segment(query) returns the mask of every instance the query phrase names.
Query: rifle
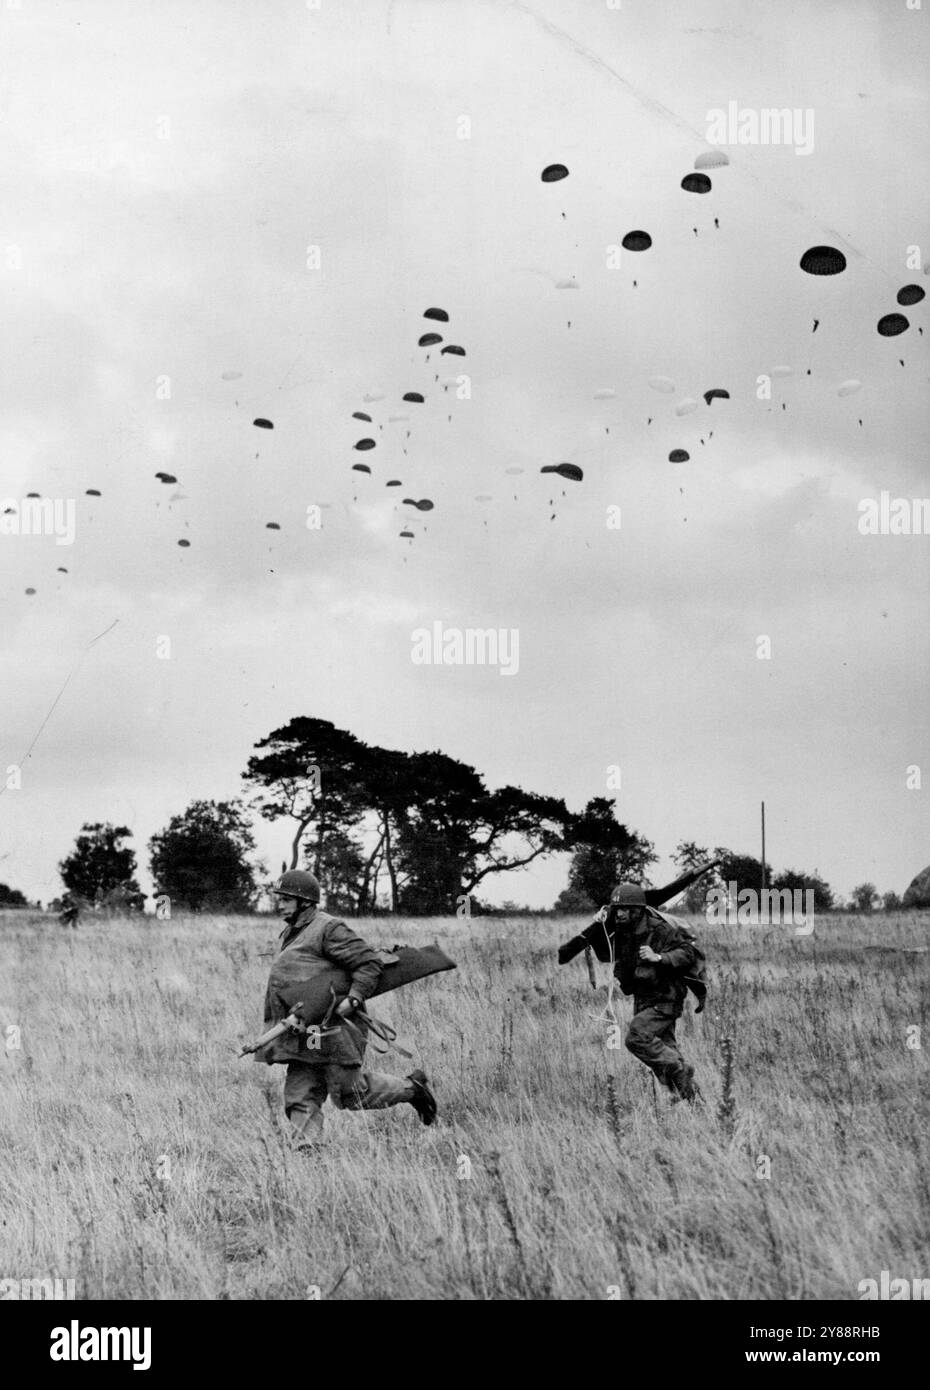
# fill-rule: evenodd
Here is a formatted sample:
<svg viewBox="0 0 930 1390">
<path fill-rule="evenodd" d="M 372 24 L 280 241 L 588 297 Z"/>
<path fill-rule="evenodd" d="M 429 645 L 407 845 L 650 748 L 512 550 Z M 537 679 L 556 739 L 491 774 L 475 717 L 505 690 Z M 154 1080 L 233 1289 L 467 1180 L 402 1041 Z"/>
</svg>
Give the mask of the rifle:
<svg viewBox="0 0 930 1390">
<path fill-rule="evenodd" d="M 290 1013 L 252 1043 L 244 1046 L 238 1055 L 240 1059 L 245 1056 L 256 1052 L 285 1033 L 290 1032 L 300 1034 L 317 1033 L 320 1038 L 330 1035 L 338 1030 L 327 1026 L 337 1003 L 335 992 L 331 991 L 332 997 L 330 1006 L 322 1022 L 317 1025 L 303 1023 L 299 1012 L 304 1006 L 302 1001 L 294 1004 Z"/>
</svg>

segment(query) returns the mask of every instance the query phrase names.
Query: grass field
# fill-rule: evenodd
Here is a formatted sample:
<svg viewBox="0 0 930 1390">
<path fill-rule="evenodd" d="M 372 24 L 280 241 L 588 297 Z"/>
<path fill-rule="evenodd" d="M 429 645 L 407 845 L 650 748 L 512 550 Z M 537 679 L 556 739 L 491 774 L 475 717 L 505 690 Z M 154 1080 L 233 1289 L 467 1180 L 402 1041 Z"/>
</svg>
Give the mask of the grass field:
<svg viewBox="0 0 930 1390">
<path fill-rule="evenodd" d="M 807 939 L 780 928 L 698 927 L 708 955 L 711 992 L 705 1014 L 695 1019 L 689 1002 L 678 1032 L 705 1096 L 703 1106 L 673 1106 L 626 1050 L 607 1047 L 605 966 L 592 993 L 582 957 L 559 968 L 553 949 L 581 927 L 581 919 L 369 920 L 359 927 L 377 945 L 438 939 L 460 968 L 374 1002 L 371 1012 L 392 1022 L 417 1061 L 390 1054 L 376 1065 L 399 1073 L 423 1065 L 440 1102 L 440 1120 L 427 1130 L 408 1106 L 370 1115 L 326 1111 L 328 1144 L 313 1157 L 293 1151 L 279 1105 L 284 1069 L 236 1059 L 236 1044 L 259 1031 L 273 920 L 179 917 L 167 922 L 84 922 L 76 932 L 27 913 L 0 914 L 0 1026 L 5 1031 L 0 1144 L 1 1278 L 73 1277 L 78 1299 L 334 1299 L 857 1299 L 860 1279 L 930 1276 L 930 1168 L 928 1164 L 928 956 L 895 949 L 927 943 L 927 915 L 822 918 Z M 907 1046 L 912 1026 L 922 1028 L 923 1049 Z"/>
</svg>

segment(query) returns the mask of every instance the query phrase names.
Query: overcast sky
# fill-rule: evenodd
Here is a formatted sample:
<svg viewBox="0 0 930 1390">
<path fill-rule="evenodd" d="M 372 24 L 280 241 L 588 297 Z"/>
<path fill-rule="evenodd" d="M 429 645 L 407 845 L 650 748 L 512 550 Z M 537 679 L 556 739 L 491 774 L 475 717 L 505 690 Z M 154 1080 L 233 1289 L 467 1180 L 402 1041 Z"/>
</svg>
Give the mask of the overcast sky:
<svg viewBox="0 0 930 1390">
<path fill-rule="evenodd" d="M 233 797 L 254 742 L 299 713 L 329 719 L 367 741 L 408 750 L 440 749 L 478 767 L 491 787 L 512 783 L 582 806 L 620 765 L 619 816 L 668 858 L 681 838 L 758 853 L 758 801 L 765 798 L 773 864 L 818 869 L 844 894 L 863 879 L 900 892 L 930 860 L 926 791 L 907 789 L 909 765 L 929 775 L 926 605 L 930 536 L 862 536 L 860 499 L 927 496 L 927 302 L 906 311 L 912 327 L 895 339 L 875 332 L 903 284 L 928 281 L 906 258 L 930 261 L 927 82 L 930 14 L 895 0 L 676 0 L 532 0 L 394 0 L 144 3 L 29 0 L 0 12 L 2 391 L 0 496 L 77 498 L 75 544 L 44 536 L 0 535 L 0 775 L 33 745 L 18 788 L 0 794 L 0 879 L 46 901 L 62 890 L 55 867 L 86 820 L 128 823 L 143 862 L 147 838 L 193 799 Z M 679 187 L 706 144 L 707 112 L 728 104 L 813 111 L 813 147 L 735 145 L 704 197 Z M 439 620 L 447 626 L 519 629 L 519 671 L 413 664 L 411 632 Z M 565 880 L 558 861 L 503 879 L 493 894 L 548 906 Z M 798 258 L 821 242 L 843 249 L 848 269 L 834 278 L 804 275 Z M 653 247 L 609 266 L 609 249 L 634 227 L 650 232 Z M 431 326 L 468 351 L 464 361 L 416 347 Z M 259 830 L 269 868 L 284 857 L 287 829 Z M 581 484 L 538 472 L 561 460 L 583 467 Z M 756 379 L 780 364 L 792 367 L 760 401 Z M 569 178 L 543 184 L 540 170 L 560 161 Z M 327 504 L 320 531 L 304 524 L 311 504 Z M 440 383 L 466 371 L 472 398 Z M 449 327 L 421 318 L 431 304 L 449 311 Z M 401 505 L 405 496 L 435 501 L 429 514 Z M 732 396 L 706 407 L 700 394 L 716 386 Z M 378 446 L 364 455 L 351 447 L 367 431 Z M 676 383 L 670 395 L 649 388 L 657 374 Z"/>
</svg>

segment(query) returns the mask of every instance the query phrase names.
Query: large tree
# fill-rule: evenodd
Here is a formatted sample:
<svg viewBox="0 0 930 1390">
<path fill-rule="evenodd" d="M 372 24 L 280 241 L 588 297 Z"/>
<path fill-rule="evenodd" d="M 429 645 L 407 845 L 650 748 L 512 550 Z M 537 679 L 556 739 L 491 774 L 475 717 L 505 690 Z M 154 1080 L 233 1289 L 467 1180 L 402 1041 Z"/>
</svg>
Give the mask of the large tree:
<svg viewBox="0 0 930 1390">
<path fill-rule="evenodd" d="M 133 834 L 127 826 L 120 827 L 107 823 L 85 823 L 72 851 L 57 867 L 71 901 L 104 908 L 131 910 L 142 906 L 144 898 L 134 876 L 137 870 L 135 850 L 121 843 Z"/>
<path fill-rule="evenodd" d="M 259 751 L 249 759 L 243 779 L 253 796 L 253 805 L 269 822 L 287 818 L 293 822 L 290 868 L 297 868 L 306 837 L 311 847 L 306 852 L 307 865 L 319 876 L 322 872 L 326 837 L 336 831 L 347 834 L 359 824 L 370 803 L 364 765 L 369 750 L 349 732 L 337 728 L 330 721 L 298 716 L 254 745 Z"/>
<path fill-rule="evenodd" d="M 834 893 L 830 886 L 817 871 L 810 872 L 788 868 L 775 875 L 770 886 L 779 891 L 787 889 L 793 891 L 812 892 L 814 909 L 818 913 L 831 911 L 835 906 Z"/>
<path fill-rule="evenodd" d="M 617 821 L 614 801 L 605 797 L 597 797 L 588 802 L 581 814 L 571 817 L 566 831 L 565 847 L 573 850 L 567 885 L 594 905 L 608 903 L 612 889 L 622 880 L 646 884 L 649 866 L 657 860 L 653 844 Z"/>
<path fill-rule="evenodd" d="M 23 907 L 28 907 L 28 902 L 25 896 L 18 890 L 12 889 L 4 883 L 0 883 L 0 907 L 6 908 Z"/>
<path fill-rule="evenodd" d="M 165 829 L 152 836 L 149 843 L 151 872 L 159 891 L 194 911 L 207 910 L 232 912 L 250 910 L 255 892 L 254 871 L 247 859 L 255 847 L 253 835 L 243 808 L 236 802 L 195 801 L 181 814 L 173 817 Z"/>
<path fill-rule="evenodd" d="M 507 787 L 488 792 L 479 773 L 468 765 L 439 752 L 410 755 L 407 760 L 408 780 L 403 792 L 404 806 L 398 793 L 392 811 L 398 822 L 396 838 L 400 909 L 416 913 L 439 913 L 451 911 L 463 895 L 470 895 L 487 877 L 526 866 L 541 856 L 562 848 L 569 816 L 562 800 Z"/>
<path fill-rule="evenodd" d="M 316 873 L 328 897 L 337 891 L 342 901 L 354 894 L 354 912 L 363 913 L 377 909 L 385 882 L 388 908 L 417 914 L 447 912 L 489 876 L 518 868 L 561 846 L 567 815 L 563 802 L 507 787 L 489 793 L 476 769 L 438 752 L 408 753 L 367 745 L 328 721 L 299 717 L 259 742 L 243 776 L 263 817 L 293 820 L 292 867 L 305 844 L 306 865 Z"/>
<path fill-rule="evenodd" d="M 762 887 L 762 862 L 750 855 L 740 854 L 728 848 L 717 846 L 713 852 L 713 858 L 719 861 L 719 881 L 725 888 L 734 883 L 733 901 L 741 891 L 750 889 L 759 894 Z M 766 877 L 766 886 L 771 887 L 770 869 Z"/>
</svg>

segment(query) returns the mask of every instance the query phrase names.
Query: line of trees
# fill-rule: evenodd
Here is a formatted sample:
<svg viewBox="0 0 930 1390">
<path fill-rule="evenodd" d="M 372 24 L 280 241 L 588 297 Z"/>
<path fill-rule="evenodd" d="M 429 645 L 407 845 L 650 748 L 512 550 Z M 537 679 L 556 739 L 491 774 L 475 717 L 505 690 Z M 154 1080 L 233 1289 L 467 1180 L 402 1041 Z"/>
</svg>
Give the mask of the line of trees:
<svg viewBox="0 0 930 1390">
<path fill-rule="evenodd" d="M 384 909 L 409 915 L 443 915 L 472 900 L 492 877 L 517 870 L 557 851 L 571 854 L 567 885 L 553 905 L 556 912 L 583 912 L 603 904 L 618 880 L 646 882 L 657 857 L 652 843 L 617 820 L 615 803 L 607 797 L 593 797 L 580 813 L 570 812 L 561 799 L 509 786 L 490 792 L 475 767 L 437 751 L 411 753 L 369 745 L 331 722 L 302 715 L 258 741 L 242 775 L 243 797 L 227 801 L 195 801 L 149 839 L 149 865 L 157 894 L 193 911 L 252 911 L 264 886 L 262 872 L 254 863 L 255 842 L 249 813 L 288 826 L 290 868 L 307 867 L 317 875 L 332 911 L 364 916 Z M 129 827 L 88 822 L 59 868 L 66 894 L 53 907 L 88 907 L 117 914 L 140 910 L 144 904 Z M 754 857 L 682 840 L 673 857 L 682 871 L 714 858 L 718 868 L 687 891 L 685 906 L 700 913 L 710 889 L 735 882 L 737 890 L 761 887 L 762 865 Z M 766 875 L 767 888 L 813 890 L 815 911 L 826 912 L 840 905 L 820 873 L 788 869 Z M 930 905 L 930 881 L 924 903 L 913 894 L 879 896 L 871 883 L 856 887 L 851 905 L 858 911 Z M 24 895 L 0 885 L 0 906 L 27 906 Z"/>
</svg>

